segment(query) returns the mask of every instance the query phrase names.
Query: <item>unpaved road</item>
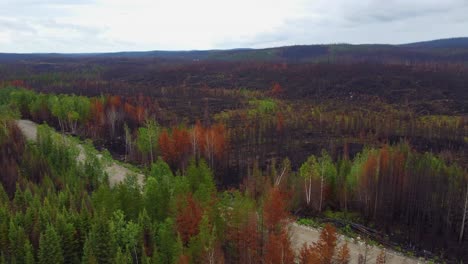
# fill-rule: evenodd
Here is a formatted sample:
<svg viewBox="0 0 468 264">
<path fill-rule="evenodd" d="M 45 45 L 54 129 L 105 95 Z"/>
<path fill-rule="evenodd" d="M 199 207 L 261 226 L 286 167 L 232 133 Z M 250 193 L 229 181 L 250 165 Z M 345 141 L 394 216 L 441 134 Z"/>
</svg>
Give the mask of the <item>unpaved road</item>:
<svg viewBox="0 0 468 264">
<path fill-rule="evenodd" d="M 309 244 L 317 241 L 320 234 L 320 230 L 303 226 L 293 223 L 290 227 L 292 245 L 295 251 L 299 252 L 304 243 Z M 351 255 L 351 263 L 358 263 L 358 254 L 367 255 L 367 263 L 375 263 L 375 260 L 381 250 L 380 248 L 372 247 L 365 248 L 367 247 L 362 243 L 349 241 L 348 245 Z M 132 173 L 130 170 L 114 162 L 111 165 L 106 167 L 105 170 L 109 177 L 109 182 L 111 186 L 113 186 L 123 181 L 127 175 Z M 28 140 L 37 141 L 37 124 L 28 120 L 18 120 L 17 125 Z M 398 264 L 405 263 L 409 264 L 418 263 L 426 263 L 414 258 L 406 257 L 392 251 L 386 250 L 387 264 Z M 78 161 L 83 161 L 85 157 L 84 149 L 79 144 L 80 152 L 78 157 Z M 143 185 L 144 176 L 140 174 L 137 174 L 138 180 L 141 185 Z M 340 236 L 339 241 L 340 239 L 339 245 L 344 244 L 345 237 Z"/>
<path fill-rule="evenodd" d="M 123 181 L 128 175 L 132 174 L 136 174 L 138 181 L 142 187 L 143 184 L 144 175 L 135 173 L 124 167 L 114 162 L 112 162 L 110 166 L 105 167 L 105 171 L 109 177 L 109 183 L 111 187 Z M 19 127 L 23 134 L 28 140 L 35 141 L 37 140 L 37 124 L 29 120 L 17 120 L 16 122 L 18 127 Z M 85 152 L 82 146 L 78 145 L 80 152 L 77 158 L 77 161 L 82 162 L 85 160 Z"/>
<path fill-rule="evenodd" d="M 309 245 L 312 243 L 317 241 L 320 235 L 320 230 L 303 226 L 294 223 L 290 225 L 291 240 L 294 251 L 299 252 L 303 245 L 305 243 Z M 367 263 L 375 263 L 376 258 L 380 253 L 382 249 L 376 247 L 368 246 L 366 251 L 366 245 L 362 242 L 353 242 L 349 239 L 348 246 L 350 251 L 351 259 L 351 264 L 358 263 L 358 257 L 360 253 L 364 256 L 367 256 Z M 424 261 L 413 258 L 407 257 L 390 250 L 385 249 L 386 257 L 386 264 L 400 264 L 427 263 Z M 339 241 L 338 245 L 341 246 L 345 241 L 345 237 L 339 235 Z"/>
</svg>

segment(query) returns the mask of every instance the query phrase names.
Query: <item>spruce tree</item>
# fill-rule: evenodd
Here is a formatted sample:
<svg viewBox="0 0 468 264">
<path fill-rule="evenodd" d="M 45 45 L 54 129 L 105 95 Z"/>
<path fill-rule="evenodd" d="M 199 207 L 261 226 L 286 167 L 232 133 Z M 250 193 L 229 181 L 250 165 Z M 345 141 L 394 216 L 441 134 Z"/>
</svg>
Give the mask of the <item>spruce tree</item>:
<svg viewBox="0 0 468 264">
<path fill-rule="evenodd" d="M 91 243 L 91 239 L 89 239 L 89 235 L 85 240 L 83 250 L 82 263 L 85 264 L 96 264 L 98 263 L 93 251 L 93 249 Z"/>
<path fill-rule="evenodd" d="M 79 242 L 77 238 L 76 231 L 72 223 L 67 223 L 64 217 L 60 216 L 57 222 L 57 230 L 61 237 L 63 254 L 64 259 L 64 263 L 78 263 L 80 259 L 78 253 Z"/>
<path fill-rule="evenodd" d="M 115 255 L 115 249 L 114 240 L 110 228 L 109 224 L 106 219 L 98 215 L 96 218 L 97 222 L 93 225 L 90 236 L 92 249 L 98 263 L 104 264 L 107 263 L 112 263 Z"/>
<path fill-rule="evenodd" d="M 24 245 L 24 253 L 25 251 L 24 262 L 26 264 L 34 264 L 35 262 L 33 250 L 32 246 L 29 240 L 26 240 L 25 244 Z"/>
<path fill-rule="evenodd" d="M 49 225 L 44 233 L 41 234 L 39 245 L 39 255 L 38 253 L 39 264 L 59 263 L 63 263 L 64 259 L 63 258 L 63 254 L 61 246 L 61 242 L 59 237 L 53 226 Z"/>
</svg>

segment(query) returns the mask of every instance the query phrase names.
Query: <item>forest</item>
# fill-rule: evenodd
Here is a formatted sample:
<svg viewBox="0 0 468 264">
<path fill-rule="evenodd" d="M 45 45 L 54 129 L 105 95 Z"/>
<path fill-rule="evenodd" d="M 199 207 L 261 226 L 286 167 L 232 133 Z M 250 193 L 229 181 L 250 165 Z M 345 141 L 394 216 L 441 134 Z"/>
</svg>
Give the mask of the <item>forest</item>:
<svg viewBox="0 0 468 264">
<path fill-rule="evenodd" d="M 429 255 L 449 263 L 468 262 L 468 114 L 468 68 L 465 64 L 433 61 L 406 63 L 392 61 L 378 62 L 356 61 L 301 63 L 257 61 L 196 61 L 175 59 L 122 57 L 54 58 L 3 63 L 0 68 L 0 263 L 344 263 L 352 263 L 347 243 L 339 239 L 343 227 L 324 224 L 318 241 L 295 251 L 288 229 L 298 219 L 364 226 L 376 234 L 373 238 L 421 256 Z M 133 172 L 121 182 L 112 186 L 105 168 L 114 162 L 127 166 Z M 38 124 L 36 141 L 27 140 L 16 123 L 20 119 L 33 121 Z M 385 263 L 385 257 L 378 256 L 375 263 Z M 373 263 L 360 258 L 359 263 Z"/>
</svg>

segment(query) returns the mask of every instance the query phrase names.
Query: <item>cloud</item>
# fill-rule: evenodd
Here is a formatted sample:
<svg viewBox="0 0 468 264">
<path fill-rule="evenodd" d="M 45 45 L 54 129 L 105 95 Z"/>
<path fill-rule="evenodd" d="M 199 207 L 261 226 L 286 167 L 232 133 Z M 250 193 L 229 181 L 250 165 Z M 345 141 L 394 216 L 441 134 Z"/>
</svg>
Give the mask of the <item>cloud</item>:
<svg viewBox="0 0 468 264">
<path fill-rule="evenodd" d="M 353 43 L 399 43 L 447 37 L 464 36 L 468 27 L 468 1 L 462 0 L 383 0 L 241 0 L 233 1 L 211 0 L 53 0 L 2 0 L 0 4 L 0 52 L 95 52 L 133 50 L 159 50 L 201 49 L 251 47 L 258 48 L 283 45 L 344 42 Z"/>
<path fill-rule="evenodd" d="M 450 0 L 442 1 L 420 0 L 404 1 L 394 0 L 386 1 L 368 0 L 354 1 L 344 0 L 326 1 L 319 0 L 303 5 L 303 11 L 297 16 L 287 20 L 284 24 L 273 32 L 264 32 L 245 42 L 246 46 L 253 43 L 252 47 L 259 47 L 302 44 L 349 43 L 357 44 L 368 43 L 385 43 L 396 44 L 416 41 L 463 36 L 467 36 L 468 20 L 468 1 Z M 279 40 L 271 46 L 271 39 Z"/>
</svg>

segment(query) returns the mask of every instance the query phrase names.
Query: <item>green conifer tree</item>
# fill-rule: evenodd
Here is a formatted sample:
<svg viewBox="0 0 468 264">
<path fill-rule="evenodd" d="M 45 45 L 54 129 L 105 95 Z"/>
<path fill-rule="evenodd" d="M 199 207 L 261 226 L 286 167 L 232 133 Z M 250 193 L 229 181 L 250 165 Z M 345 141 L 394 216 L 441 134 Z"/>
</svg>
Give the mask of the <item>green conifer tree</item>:
<svg viewBox="0 0 468 264">
<path fill-rule="evenodd" d="M 64 262 L 60 239 L 57 233 L 52 225 L 49 225 L 44 233 L 41 234 L 39 245 L 39 255 L 38 253 L 39 264 L 60 263 Z"/>
</svg>

